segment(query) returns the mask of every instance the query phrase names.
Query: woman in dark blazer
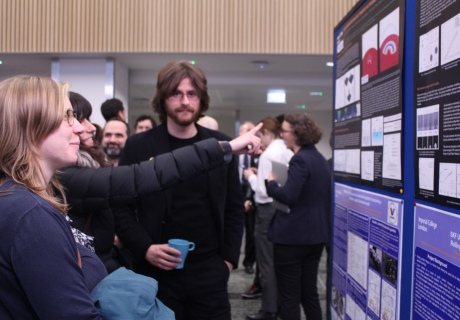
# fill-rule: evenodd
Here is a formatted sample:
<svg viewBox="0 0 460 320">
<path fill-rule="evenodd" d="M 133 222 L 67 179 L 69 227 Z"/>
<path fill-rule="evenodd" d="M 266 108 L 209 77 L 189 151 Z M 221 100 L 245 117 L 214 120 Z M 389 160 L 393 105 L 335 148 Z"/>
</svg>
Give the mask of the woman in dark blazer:
<svg viewBox="0 0 460 320">
<path fill-rule="evenodd" d="M 289 206 L 289 213 L 285 213 L 278 210 L 273 218 L 269 231 L 269 238 L 274 244 L 274 256 L 279 298 L 279 307 L 280 315 L 283 320 L 300 320 L 300 303 L 308 320 L 316 320 L 322 317 L 317 288 L 317 282 L 318 266 L 324 246 L 329 240 L 330 223 L 329 218 L 331 189 L 330 184 L 330 170 L 328 162 L 317 150 L 315 144 L 321 139 L 321 131 L 312 118 L 306 114 L 293 114 L 285 116 L 281 132 L 287 147 L 292 149 L 295 153 L 289 163 L 287 183 L 282 187 L 278 184 L 274 175 L 270 175 L 267 184 L 267 192 L 269 196 Z"/>
</svg>

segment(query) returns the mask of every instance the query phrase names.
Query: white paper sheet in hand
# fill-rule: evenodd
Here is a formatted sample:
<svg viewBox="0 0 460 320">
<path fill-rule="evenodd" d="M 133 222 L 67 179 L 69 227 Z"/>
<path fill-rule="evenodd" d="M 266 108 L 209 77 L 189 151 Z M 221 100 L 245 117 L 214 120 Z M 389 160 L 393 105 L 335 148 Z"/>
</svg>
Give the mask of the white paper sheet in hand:
<svg viewBox="0 0 460 320">
<path fill-rule="evenodd" d="M 286 164 L 274 161 L 272 161 L 272 171 L 275 177 L 276 177 L 276 181 L 280 186 L 284 186 L 287 180 L 287 177 L 288 167 Z M 289 206 L 276 200 L 273 197 L 273 206 L 277 209 L 285 213 L 289 213 L 290 211 Z"/>
</svg>

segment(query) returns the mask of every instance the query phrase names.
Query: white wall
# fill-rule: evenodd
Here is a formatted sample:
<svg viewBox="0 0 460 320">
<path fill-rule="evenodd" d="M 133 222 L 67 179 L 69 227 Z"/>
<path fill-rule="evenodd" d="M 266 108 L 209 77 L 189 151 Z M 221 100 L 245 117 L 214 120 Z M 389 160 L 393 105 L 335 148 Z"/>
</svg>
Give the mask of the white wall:
<svg viewBox="0 0 460 320">
<path fill-rule="evenodd" d="M 115 66 L 114 73 L 114 98 L 121 100 L 126 110 L 126 115 L 130 114 L 129 113 L 129 69 L 123 64 L 115 60 L 114 68 Z M 126 118 L 127 122 L 129 122 L 129 117 Z"/>
<path fill-rule="evenodd" d="M 101 104 L 106 100 L 116 97 L 122 101 L 128 113 L 129 89 L 129 71 L 127 67 L 121 63 L 117 62 L 110 58 L 99 58 L 97 59 L 57 59 L 52 62 L 52 77 L 57 80 L 69 82 L 71 86 L 70 90 L 78 93 L 84 96 L 91 103 L 93 110 L 91 117 L 91 121 L 98 124 L 102 127 L 105 125 L 105 120 L 102 115 L 100 109 Z"/>
<path fill-rule="evenodd" d="M 106 94 L 106 58 L 101 58 L 99 59 L 60 59 L 54 62 L 53 65 L 52 77 L 57 80 L 69 82 L 71 86 L 70 90 L 78 93 L 84 96 L 91 104 L 93 108 L 91 119 L 91 121 L 97 123 L 103 127 L 105 123 L 105 120 L 102 116 L 100 109 L 101 104 L 107 99 Z"/>
</svg>

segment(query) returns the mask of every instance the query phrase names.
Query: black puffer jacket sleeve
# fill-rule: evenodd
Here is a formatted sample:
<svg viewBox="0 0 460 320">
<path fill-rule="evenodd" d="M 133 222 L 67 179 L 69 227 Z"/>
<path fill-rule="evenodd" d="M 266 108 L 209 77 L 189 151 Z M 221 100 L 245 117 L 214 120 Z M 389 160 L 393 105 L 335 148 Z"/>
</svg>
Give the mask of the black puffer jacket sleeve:
<svg viewBox="0 0 460 320">
<path fill-rule="evenodd" d="M 100 210 L 115 206 L 134 205 L 136 196 L 157 192 L 178 182 L 186 180 L 224 163 L 224 153 L 220 144 L 216 139 L 208 139 L 176 150 L 170 153 L 159 155 L 153 160 L 127 166 L 94 169 L 78 167 L 72 167 L 66 168 L 57 173 L 58 178 L 65 188 L 67 200 L 74 214 Z M 178 163 L 177 159 L 187 159 L 186 161 L 182 160 Z"/>
</svg>

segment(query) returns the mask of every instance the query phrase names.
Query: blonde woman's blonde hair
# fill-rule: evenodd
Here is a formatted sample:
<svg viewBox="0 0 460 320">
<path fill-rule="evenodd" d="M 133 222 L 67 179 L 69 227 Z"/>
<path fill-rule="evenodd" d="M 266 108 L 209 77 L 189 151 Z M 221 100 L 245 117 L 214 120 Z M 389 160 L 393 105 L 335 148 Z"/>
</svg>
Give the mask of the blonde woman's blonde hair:
<svg viewBox="0 0 460 320">
<path fill-rule="evenodd" d="M 45 178 L 38 161 L 40 157 L 39 148 L 42 142 L 61 125 L 65 114 L 64 100 L 68 95 L 68 83 L 59 83 L 47 77 L 31 76 L 16 76 L 0 82 L 0 185 L 2 185 L 8 177 L 45 199 L 60 211 L 65 213 L 67 209 L 63 188 L 54 176 L 48 184 L 44 185 Z M 62 200 L 54 195 L 55 190 L 60 193 Z"/>
</svg>

